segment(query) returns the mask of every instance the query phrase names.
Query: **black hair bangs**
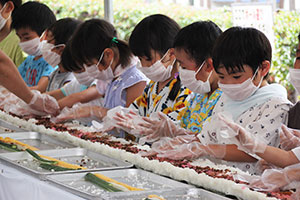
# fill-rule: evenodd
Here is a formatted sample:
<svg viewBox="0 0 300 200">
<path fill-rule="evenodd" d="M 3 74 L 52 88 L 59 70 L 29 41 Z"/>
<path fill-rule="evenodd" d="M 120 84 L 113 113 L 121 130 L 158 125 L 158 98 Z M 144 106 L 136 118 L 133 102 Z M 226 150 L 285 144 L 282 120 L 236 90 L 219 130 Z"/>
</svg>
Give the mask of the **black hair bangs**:
<svg viewBox="0 0 300 200">
<path fill-rule="evenodd" d="M 96 58 L 98 61 L 105 48 L 109 48 L 112 47 L 112 38 L 116 36 L 116 31 L 112 25 L 104 20 L 96 19 L 92 19 L 87 21 L 80 25 L 74 34 L 71 40 L 71 53 L 74 60 L 80 65 L 92 63 Z"/>
<path fill-rule="evenodd" d="M 145 18 L 137 24 L 132 33 L 129 39 L 129 45 L 132 51 L 135 56 L 143 57 L 144 56 L 152 60 L 151 54 L 151 50 L 158 52 L 162 57 L 167 51 L 167 50 L 173 47 L 174 38 L 179 31 L 180 27 L 174 20 L 164 15 L 157 14 L 155 15 L 151 15 Z"/>
<path fill-rule="evenodd" d="M 218 72 L 218 69 L 224 66 L 228 73 L 232 73 L 244 71 L 244 65 L 249 65 L 252 69 L 254 73 L 260 65 L 261 66 L 263 61 L 271 61 L 272 55 L 272 51 L 270 42 L 264 34 L 256 29 L 252 28 L 232 27 L 225 31 L 217 40 L 212 53 L 213 64 L 216 71 Z"/>
</svg>

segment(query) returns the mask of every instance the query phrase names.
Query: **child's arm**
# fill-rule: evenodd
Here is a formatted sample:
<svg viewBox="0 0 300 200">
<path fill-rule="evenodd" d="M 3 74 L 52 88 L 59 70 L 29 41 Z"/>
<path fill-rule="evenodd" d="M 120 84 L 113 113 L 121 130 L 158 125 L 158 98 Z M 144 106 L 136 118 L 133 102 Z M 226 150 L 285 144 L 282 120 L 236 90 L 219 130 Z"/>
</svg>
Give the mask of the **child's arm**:
<svg viewBox="0 0 300 200">
<path fill-rule="evenodd" d="M 256 154 L 267 162 L 282 168 L 298 163 L 299 163 L 299 161 L 293 151 L 286 151 L 275 147 L 269 146 L 268 145 L 264 153 L 258 153 Z"/>
<path fill-rule="evenodd" d="M 61 109 L 63 109 L 65 107 L 71 107 L 75 104 L 80 102 L 81 103 L 86 103 L 93 100 L 101 97 L 101 96 L 98 92 L 95 86 L 93 86 L 83 91 L 76 93 L 74 93 L 68 96 L 63 98 L 58 101 L 60 108 Z"/>
<path fill-rule="evenodd" d="M 45 93 L 53 97 L 57 100 L 59 100 L 65 97 L 65 96 L 61 89 L 56 89 L 58 90 L 55 90 L 47 92 Z"/>
<path fill-rule="evenodd" d="M 126 107 L 129 107 L 133 102 L 133 101 L 141 95 L 143 94 L 144 89 L 146 86 L 146 81 L 143 81 L 139 82 L 132 86 L 127 88 L 126 90 L 127 94 L 126 101 Z"/>
<path fill-rule="evenodd" d="M 46 90 L 48 85 L 49 79 L 49 78 L 45 76 L 41 77 L 41 78 L 36 86 L 33 86 L 29 88 L 32 90 L 38 90 L 42 93 L 44 93 Z"/>
</svg>

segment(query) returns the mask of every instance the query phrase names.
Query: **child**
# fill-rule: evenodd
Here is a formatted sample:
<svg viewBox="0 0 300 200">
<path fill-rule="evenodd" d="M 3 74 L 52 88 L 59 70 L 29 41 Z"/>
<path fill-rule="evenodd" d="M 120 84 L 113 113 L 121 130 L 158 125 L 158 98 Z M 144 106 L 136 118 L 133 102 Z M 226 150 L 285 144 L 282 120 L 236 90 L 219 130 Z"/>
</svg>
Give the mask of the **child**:
<svg viewBox="0 0 300 200">
<path fill-rule="evenodd" d="M 299 32 L 298 39 L 299 43 L 298 44 L 296 52 L 296 58 L 294 64 L 294 68 L 290 68 L 290 81 L 298 93 L 299 95 L 300 89 L 300 34 Z M 300 109 L 300 103 L 298 102 L 290 109 L 289 114 L 288 123 L 288 127 L 296 129 L 300 129 L 300 121 L 298 115 L 299 117 Z"/>
<path fill-rule="evenodd" d="M 88 102 L 95 99 L 100 97 L 96 91 L 95 86 L 97 82 L 98 81 L 88 76 L 87 74 L 81 73 L 82 76 L 77 75 L 80 73 L 73 73 L 70 69 L 74 69 L 78 68 L 80 71 L 80 66 L 77 65 L 74 61 L 71 56 L 70 44 L 67 44 L 63 51 L 61 58 L 61 64 L 60 64 L 64 71 L 67 71 L 64 73 L 71 73 L 75 75 L 74 79 L 72 80 L 68 83 L 62 86 L 61 88 L 47 92 L 50 95 L 57 99 L 58 103 L 59 103 L 60 109 L 62 109 L 67 106 L 67 107 L 71 107 L 75 104 L 79 102 L 82 103 Z M 89 94 L 96 94 L 96 96 L 89 96 Z"/>
<path fill-rule="evenodd" d="M 183 116 L 181 119 L 181 128 L 171 121 L 163 117 L 159 120 L 154 120 L 149 123 L 151 124 L 147 129 L 144 126 L 140 134 L 147 135 L 147 141 L 158 139 L 161 137 L 173 137 L 191 132 L 197 134 L 201 132 L 203 122 L 210 116 L 222 93 L 218 87 L 218 75 L 215 73 L 211 64 L 208 60 L 211 60 L 211 53 L 214 42 L 221 33 L 222 32 L 217 25 L 210 21 L 199 21 L 191 24 L 181 29 L 176 36 L 174 42 L 175 55 L 178 62 L 180 64 L 179 73 L 182 83 L 192 91 L 191 98 L 184 110 Z M 123 125 L 129 124 L 128 122 L 124 121 Z M 126 118 L 118 119 L 118 121 L 122 121 Z M 134 131 L 137 131 L 137 126 Z M 167 123 L 170 126 L 166 126 Z M 130 128 L 127 125 L 126 128 Z"/>
<path fill-rule="evenodd" d="M 61 56 L 65 48 L 68 41 L 71 37 L 77 27 L 81 22 L 77 20 L 70 18 L 65 18 L 59 20 L 53 24 L 47 29 L 46 34 L 46 38 L 47 42 L 42 44 L 42 55 L 48 64 L 55 68 L 58 64 L 58 69 L 51 73 L 46 91 L 50 91 L 58 89 L 75 78 L 73 73 L 66 71 L 63 67 L 61 61 Z"/>
<path fill-rule="evenodd" d="M 72 70 L 79 73 L 83 73 L 86 71 L 90 77 L 109 82 L 105 92 L 104 103 L 103 107 L 95 106 L 89 106 L 78 109 L 74 112 L 61 113 L 58 117 L 59 120 L 63 120 L 73 118 L 91 117 L 92 116 L 97 117 L 101 120 L 105 116 L 107 111 L 110 109 L 120 105 L 126 107 L 127 107 L 139 96 L 140 96 L 146 84 L 146 78 L 136 67 L 136 63 L 128 46 L 125 42 L 116 38 L 116 30 L 112 25 L 104 20 L 96 19 L 92 19 L 83 23 L 78 29 L 71 41 L 72 57 L 79 66 L 84 66 L 79 70 L 76 68 Z"/>
<path fill-rule="evenodd" d="M 56 21 L 54 13 L 45 5 L 38 2 L 27 2 L 21 6 L 14 12 L 13 17 L 12 28 L 15 29 L 17 34 L 20 39 L 20 45 L 23 51 L 29 55 L 24 62 L 20 65 L 18 69 L 22 77 L 27 84 L 32 89 L 38 90 L 44 93 L 48 84 L 48 78 L 52 71 L 56 70 L 46 62 L 42 56 L 41 49 L 41 45 L 40 38 L 43 32 L 52 24 Z"/>
<path fill-rule="evenodd" d="M 190 91 L 184 86 L 182 84 L 178 75 L 178 62 L 175 62 L 174 49 L 172 49 L 174 39 L 180 28 L 178 24 L 172 19 L 164 15 L 159 14 L 155 15 L 152 15 L 145 18 L 135 27 L 130 37 L 129 42 L 130 47 L 134 55 L 139 57 L 140 63 L 139 68 L 151 81 L 145 89 L 143 95 L 138 98 L 130 107 L 132 109 L 138 111 L 139 115 L 147 117 L 156 112 L 162 112 L 168 116 L 171 120 L 176 121 L 181 119 L 183 111 L 189 99 Z"/>
<path fill-rule="evenodd" d="M 1 0 L 0 3 L 0 14 L 1 12 L 0 21 L 0 49 L 9 56 L 16 66 L 18 66 L 23 62 L 25 58 L 23 54 L 22 50 L 19 45 L 19 39 L 16 34 L 15 31 L 11 31 L 11 25 L 12 21 L 11 14 L 17 10 L 17 8 L 21 6 L 22 2 L 22 0 Z"/>
<path fill-rule="evenodd" d="M 273 84 L 269 85 L 266 80 L 270 67 L 272 51 L 270 43 L 264 34 L 256 29 L 250 28 L 233 27 L 224 32 L 218 39 L 214 47 L 212 55 L 213 65 L 219 77 L 219 86 L 223 93 L 215 108 L 211 117 L 203 125 L 203 129 L 198 138 L 201 142 L 194 142 L 190 144 L 185 144 L 170 150 L 164 152 L 160 156 L 176 159 L 191 158 L 196 158 L 202 156 L 211 156 L 228 161 L 228 162 L 223 161 L 228 165 L 240 168 L 251 173 L 255 172 L 255 163 L 257 160 L 237 148 L 231 140 L 222 140 L 222 130 L 219 124 L 219 120 L 218 113 L 230 114 L 235 122 L 248 130 L 252 134 L 261 136 L 267 144 L 274 146 L 279 146 L 279 130 L 282 123 L 286 123 L 290 102 L 286 99 L 287 94 L 285 88 L 278 84 Z"/>
</svg>

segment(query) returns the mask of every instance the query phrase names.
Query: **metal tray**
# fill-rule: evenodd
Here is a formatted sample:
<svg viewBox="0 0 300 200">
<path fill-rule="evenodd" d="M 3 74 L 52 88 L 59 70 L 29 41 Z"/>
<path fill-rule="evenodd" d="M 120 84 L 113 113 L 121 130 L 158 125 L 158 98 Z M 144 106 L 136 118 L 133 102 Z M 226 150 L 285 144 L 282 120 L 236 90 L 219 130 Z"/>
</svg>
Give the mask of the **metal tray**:
<svg viewBox="0 0 300 200">
<path fill-rule="evenodd" d="M 127 196 L 145 196 L 145 194 L 152 194 L 164 190 L 164 191 L 182 189 L 188 190 L 189 188 L 193 188 L 193 186 L 182 183 L 153 173 L 138 169 L 123 169 L 125 170 L 103 171 L 93 173 L 99 173 L 123 183 L 127 184 L 134 187 L 145 189 L 145 191 L 116 192 L 109 192 L 105 191 L 89 182 L 85 181 L 84 177 L 87 173 L 66 174 L 58 175 L 53 175 L 47 176 L 46 180 L 57 185 L 63 189 L 68 191 L 74 194 L 82 197 L 86 199 L 115 199 L 122 195 Z"/>
<path fill-rule="evenodd" d="M 203 189 L 195 188 L 192 188 L 188 189 L 179 189 L 166 191 L 162 190 L 163 191 L 157 191 L 153 192 L 149 191 L 145 193 L 133 194 L 127 194 L 127 193 L 116 195 L 115 193 L 111 195 L 102 195 L 103 200 L 104 199 L 125 200 L 141 200 L 146 198 L 150 195 L 156 195 L 164 199 L 169 200 L 230 200 L 232 199 L 226 197 Z"/>
<path fill-rule="evenodd" d="M 99 170 L 107 170 L 118 169 L 129 168 L 133 166 L 132 164 L 114 159 L 101 154 L 90 151 L 85 149 L 79 148 L 69 148 L 71 149 L 48 150 L 40 151 L 36 151 L 36 153 L 58 159 L 66 162 L 72 164 L 82 165 L 84 167 L 89 168 L 84 170 L 73 170 L 57 172 L 48 171 L 39 167 L 39 162 L 34 159 L 29 153 L 25 152 L 6 153 L 0 154 L 0 161 L 1 159 L 12 165 L 16 166 L 21 169 L 34 175 L 41 179 L 45 179 L 46 175 L 55 174 L 76 173 Z"/>
<path fill-rule="evenodd" d="M 12 124 L 1 119 L 0 120 L 0 132 L 23 132 L 27 130 L 18 127 Z"/>
<path fill-rule="evenodd" d="M 9 137 L 19 141 L 37 148 L 40 150 L 58 149 L 67 148 L 74 148 L 75 146 L 71 144 L 58 140 L 53 137 L 43 134 L 36 132 L 19 132 L 17 133 L 4 133 L 0 134 L 0 137 L 4 137 L 2 138 Z M 10 151 L 5 150 L 0 148 L 0 153 L 5 153 Z"/>
</svg>

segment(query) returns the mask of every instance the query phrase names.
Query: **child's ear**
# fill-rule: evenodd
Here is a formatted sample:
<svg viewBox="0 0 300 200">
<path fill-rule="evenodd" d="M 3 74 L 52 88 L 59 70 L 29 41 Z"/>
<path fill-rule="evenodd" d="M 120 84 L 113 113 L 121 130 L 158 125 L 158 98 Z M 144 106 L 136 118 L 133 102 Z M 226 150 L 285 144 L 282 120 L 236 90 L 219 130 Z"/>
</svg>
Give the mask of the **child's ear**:
<svg viewBox="0 0 300 200">
<path fill-rule="evenodd" d="M 7 18 L 8 18 L 10 14 L 11 14 L 15 7 L 14 6 L 13 2 L 11 1 L 7 1 L 4 9 L 4 15 L 6 15 L 2 17 Z"/>
<path fill-rule="evenodd" d="M 63 52 L 65 48 L 65 46 L 60 46 L 58 49 L 58 54 L 61 55 L 62 55 Z"/>
<path fill-rule="evenodd" d="M 205 71 L 210 72 L 214 69 L 213 64 L 212 58 L 207 58 L 206 60 L 206 64 Z"/>
<path fill-rule="evenodd" d="M 263 76 L 263 77 L 267 75 L 270 69 L 270 65 L 271 65 L 270 61 L 265 60 L 265 61 L 262 62 L 261 67 L 262 71 L 261 69 L 261 76 Z"/>
</svg>

